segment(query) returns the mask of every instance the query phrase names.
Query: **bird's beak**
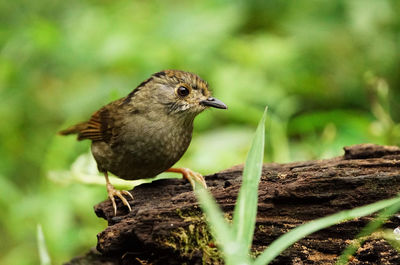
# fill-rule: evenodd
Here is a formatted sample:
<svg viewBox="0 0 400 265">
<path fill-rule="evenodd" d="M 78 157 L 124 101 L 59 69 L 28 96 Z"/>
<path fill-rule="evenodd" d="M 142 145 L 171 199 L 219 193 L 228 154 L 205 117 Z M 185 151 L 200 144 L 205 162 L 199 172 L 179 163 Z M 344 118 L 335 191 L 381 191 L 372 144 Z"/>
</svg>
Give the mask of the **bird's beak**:
<svg viewBox="0 0 400 265">
<path fill-rule="evenodd" d="M 204 106 L 212 107 L 222 109 L 227 109 L 227 106 L 221 101 L 215 98 L 211 97 L 210 97 L 205 100 L 200 101 L 200 104 Z"/>
</svg>

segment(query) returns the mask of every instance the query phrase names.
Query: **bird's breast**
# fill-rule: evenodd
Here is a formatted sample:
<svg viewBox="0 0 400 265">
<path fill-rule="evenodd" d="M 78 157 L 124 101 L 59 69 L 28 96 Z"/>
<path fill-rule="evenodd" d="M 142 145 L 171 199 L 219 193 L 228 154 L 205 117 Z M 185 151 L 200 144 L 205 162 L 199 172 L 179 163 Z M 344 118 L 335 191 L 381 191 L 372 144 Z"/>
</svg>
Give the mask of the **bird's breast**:
<svg viewBox="0 0 400 265">
<path fill-rule="evenodd" d="M 107 170 L 124 179 L 131 179 L 150 178 L 155 176 L 171 167 L 180 159 L 187 149 L 190 143 L 192 135 L 192 124 L 185 125 L 165 119 L 157 122 L 141 121 L 137 121 L 136 125 L 131 123 L 123 129 L 119 143 L 115 146 L 111 147 L 112 156 L 106 157 Z"/>
</svg>

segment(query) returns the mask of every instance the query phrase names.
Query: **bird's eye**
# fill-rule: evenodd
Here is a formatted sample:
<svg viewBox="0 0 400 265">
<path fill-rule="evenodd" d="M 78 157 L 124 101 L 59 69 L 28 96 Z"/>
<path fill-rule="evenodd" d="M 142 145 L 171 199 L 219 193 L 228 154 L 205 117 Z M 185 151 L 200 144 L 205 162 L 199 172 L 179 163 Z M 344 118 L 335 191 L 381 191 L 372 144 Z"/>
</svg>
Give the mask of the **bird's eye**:
<svg viewBox="0 0 400 265">
<path fill-rule="evenodd" d="M 189 93 L 190 92 L 189 89 L 183 86 L 180 86 L 177 90 L 177 94 L 182 97 L 186 97 Z"/>
</svg>

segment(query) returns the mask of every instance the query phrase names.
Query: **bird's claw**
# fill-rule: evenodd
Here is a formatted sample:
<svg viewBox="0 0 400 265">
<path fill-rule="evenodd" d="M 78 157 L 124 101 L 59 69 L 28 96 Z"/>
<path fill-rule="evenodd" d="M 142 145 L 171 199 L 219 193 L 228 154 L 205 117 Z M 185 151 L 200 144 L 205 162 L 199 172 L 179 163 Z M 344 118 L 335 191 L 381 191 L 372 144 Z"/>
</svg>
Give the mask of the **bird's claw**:
<svg viewBox="0 0 400 265">
<path fill-rule="evenodd" d="M 204 188 L 207 188 L 207 185 L 203 176 L 199 173 L 186 168 L 185 167 L 186 174 L 183 174 L 183 177 L 187 179 L 191 184 L 194 190 L 195 188 L 196 183 L 200 183 Z"/>
<path fill-rule="evenodd" d="M 207 185 L 203 176 L 199 173 L 191 170 L 187 168 L 171 168 L 166 171 L 168 172 L 182 173 L 183 177 L 189 181 L 193 188 L 195 190 L 196 182 L 201 184 L 204 188 L 207 188 Z"/>
<path fill-rule="evenodd" d="M 115 196 L 121 199 L 122 203 L 129 208 L 129 212 L 132 210 L 130 205 L 126 198 L 123 196 L 125 195 L 129 196 L 132 200 L 133 198 L 133 197 L 131 193 L 127 191 L 123 190 L 119 190 L 115 189 L 111 184 L 106 186 L 108 187 L 107 188 L 108 196 L 110 199 L 111 200 L 114 211 L 114 216 L 116 216 L 117 210 L 117 208 L 115 200 Z"/>
</svg>

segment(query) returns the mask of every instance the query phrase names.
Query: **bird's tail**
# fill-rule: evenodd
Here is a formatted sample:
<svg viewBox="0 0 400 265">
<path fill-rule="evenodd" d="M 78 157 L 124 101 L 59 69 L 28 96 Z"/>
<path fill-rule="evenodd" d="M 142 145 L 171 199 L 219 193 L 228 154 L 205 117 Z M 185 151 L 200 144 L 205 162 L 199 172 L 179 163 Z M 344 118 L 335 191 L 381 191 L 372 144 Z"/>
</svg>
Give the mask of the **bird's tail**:
<svg viewBox="0 0 400 265">
<path fill-rule="evenodd" d="M 68 128 L 64 130 L 59 131 L 58 134 L 62 135 L 79 134 L 82 130 L 86 129 L 87 125 L 87 122 L 84 122 L 77 124 Z"/>
</svg>

